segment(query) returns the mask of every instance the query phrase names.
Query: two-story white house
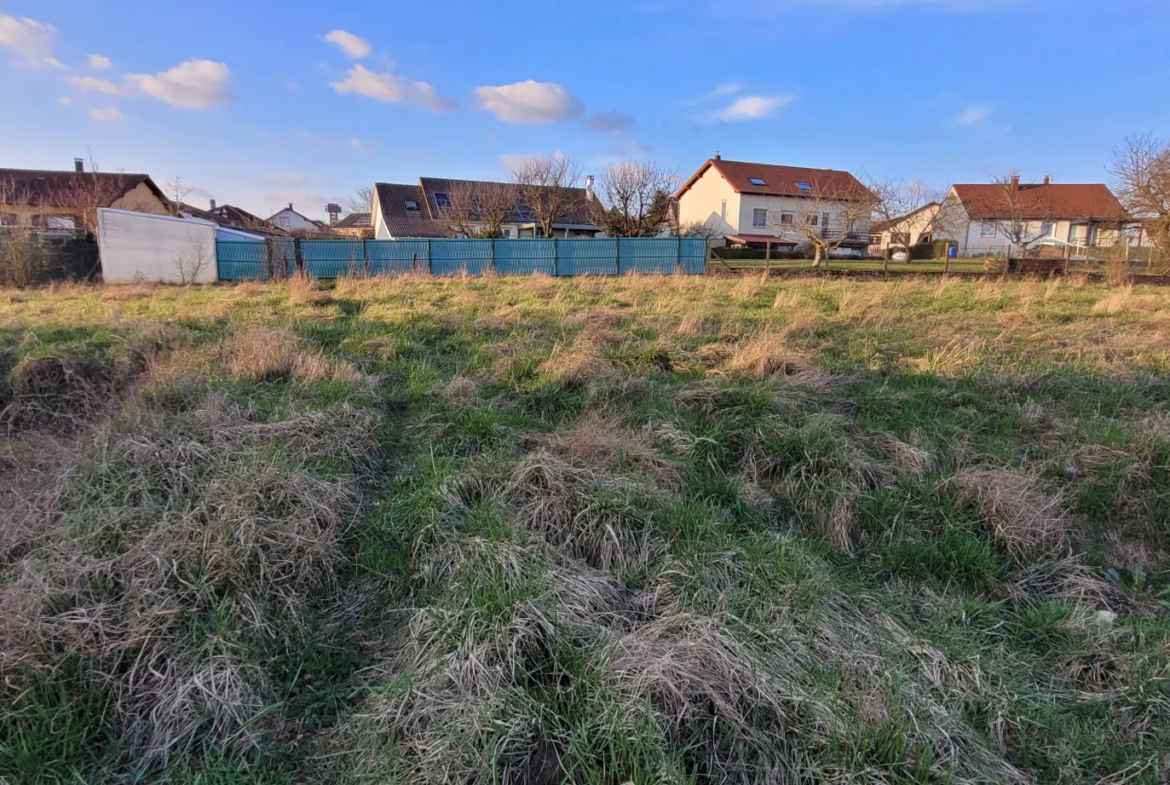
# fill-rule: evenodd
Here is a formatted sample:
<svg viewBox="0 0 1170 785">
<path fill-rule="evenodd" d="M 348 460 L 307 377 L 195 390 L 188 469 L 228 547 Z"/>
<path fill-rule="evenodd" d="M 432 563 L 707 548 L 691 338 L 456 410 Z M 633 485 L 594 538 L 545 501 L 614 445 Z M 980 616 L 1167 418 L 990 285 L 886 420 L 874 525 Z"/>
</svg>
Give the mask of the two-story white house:
<svg viewBox="0 0 1170 785">
<path fill-rule="evenodd" d="M 831 245 L 838 254 L 864 255 L 870 240 L 869 227 L 875 196 L 855 177 L 847 171 L 796 167 L 724 160 L 718 153 L 706 161 L 675 195 L 679 226 L 702 224 L 714 230 L 730 244 L 762 248 L 799 249 L 807 247 L 812 233 L 831 239 Z"/>
<path fill-rule="evenodd" d="M 1118 243 L 1127 220 L 1124 207 L 1105 184 L 1054 184 L 1049 176 L 1037 184 L 1022 183 L 1016 175 L 1004 183 L 976 184 L 955 184 L 944 201 L 947 207 L 956 211 L 959 218 L 946 233 L 936 232 L 936 238 L 956 240 L 960 256 L 1007 255 L 1020 252 L 1018 240 L 1022 240 L 1028 251 L 1040 245 L 1112 246 Z"/>
</svg>

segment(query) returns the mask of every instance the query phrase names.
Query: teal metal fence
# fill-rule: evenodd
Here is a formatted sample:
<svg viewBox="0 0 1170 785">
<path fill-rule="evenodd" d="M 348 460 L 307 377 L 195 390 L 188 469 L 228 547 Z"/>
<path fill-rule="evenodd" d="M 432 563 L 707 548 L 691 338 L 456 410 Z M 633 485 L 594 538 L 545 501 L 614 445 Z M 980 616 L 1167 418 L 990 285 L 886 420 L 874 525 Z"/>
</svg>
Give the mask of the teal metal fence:
<svg viewBox="0 0 1170 785">
<path fill-rule="evenodd" d="M 494 240 L 299 240 L 280 238 L 263 241 L 221 241 L 216 245 L 221 280 L 265 280 L 292 274 L 298 268 L 319 279 L 369 275 L 396 275 L 414 271 L 439 276 L 465 275 L 480 276 L 490 271 L 502 275 L 544 274 L 556 276 L 647 274 L 680 274 L 699 275 L 706 273 L 707 245 L 703 238 L 498 239 Z"/>
</svg>

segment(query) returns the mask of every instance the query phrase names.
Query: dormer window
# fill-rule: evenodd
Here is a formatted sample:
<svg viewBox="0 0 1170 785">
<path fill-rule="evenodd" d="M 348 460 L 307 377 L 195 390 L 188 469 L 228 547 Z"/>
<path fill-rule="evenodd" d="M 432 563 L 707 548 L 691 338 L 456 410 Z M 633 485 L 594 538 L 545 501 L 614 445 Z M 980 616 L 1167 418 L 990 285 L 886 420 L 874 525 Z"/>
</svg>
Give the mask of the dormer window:
<svg viewBox="0 0 1170 785">
<path fill-rule="evenodd" d="M 762 179 L 757 177 L 752 177 L 748 179 L 750 183 L 755 186 L 762 187 L 766 186 L 766 182 Z"/>
<path fill-rule="evenodd" d="M 418 205 L 416 201 L 412 200 L 405 200 L 405 208 L 408 210 L 418 210 Z"/>
<path fill-rule="evenodd" d="M 434 196 L 436 205 L 440 210 L 451 208 L 451 201 L 448 194 L 444 192 L 436 192 Z"/>
</svg>

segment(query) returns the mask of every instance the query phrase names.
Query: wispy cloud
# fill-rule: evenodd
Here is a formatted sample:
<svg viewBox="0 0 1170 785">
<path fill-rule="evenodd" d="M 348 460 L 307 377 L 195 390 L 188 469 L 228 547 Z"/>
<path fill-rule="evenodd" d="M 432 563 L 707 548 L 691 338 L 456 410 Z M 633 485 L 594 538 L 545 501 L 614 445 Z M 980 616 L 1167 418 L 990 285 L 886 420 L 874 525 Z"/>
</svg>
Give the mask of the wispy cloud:
<svg viewBox="0 0 1170 785">
<path fill-rule="evenodd" d="M 392 73 L 380 73 L 371 71 L 359 64 L 349 69 L 345 80 L 330 82 L 333 89 L 340 94 L 356 94 L 387 103 L 404 103 L 419 106 L 435 112 L 444 112 L 452 110 L 455 106 L 454 102 L 441 96 L 433 86 L 425 82 L 412 80 Z"/>
<path fill-rule="evenodd" d="M 349 140 L 348 145 L 351 150 L 364 153 L 374 151 L 376 144 L 354 137 Z"/>
<path fill-rule="evenodd" d="M 301 173 L 292 173 L 284 175 L 274 175 L 263 179 L 263 184 L 282 188 L 298 188 L 306 182 L 306 178 Z"/>
<path fill-rule="evenodd" d="M 228 88 L 231 73 L 225 63 L 201 59 L 192 59 L 159 74 L 132 74 L 127 77 L 127 82 L 142 93 L 160 100 L 172 106 L 195 109 L 205 109 L 232 102 L 233 97 Z"/>
<path fill-rule="evenodd" d="M 968 105 L 956 116 L 951 121 L 951 125 L 958 126 L 971 126 L 986 121 L 992 115 L 992 106 L 986 103 Z"/>
<path fill-rule="evenodd" d="M 744 87 L 741 83 L 733 81 L 728 81 L 720 84 L 712 90 L 702 95 L 680 101 L 684 105 L 696 105 L 711 100 L 715 98 L 740 92 Z"/>
<path fill-rule="evenodd" d="M 621 111 L 596 111 L 589 114 L 583 121 L 583 127 L 587 130 L 600 133 L 620 133 L 629 129 L 634 125 L 634 119 Z"/>
<path fill-rule="evenodd" d="M 530 79 L 525 81 L 506 85 L 477 87 L 475 91 L 478 108 L 483 111 L 491 111 L 500 121 L 522 125 L 532 125 L 562 122 L 581 116 L 584 107 L 578 98 L 558 83 L 541 83 Z"/>
<path fill-rule="evenodd" d="M 107 57 L 96 54 L 90 54 L 88 57 L 88 63 L 90 68 L 97 70 L 102 70 L 112 68 L 112 61 Z"/>
<path fill-rule="evenodd" d="M 705 116 L 705 120 L 730 123 L 743 121 L 765 119 L 771 117 L 780 109 L 790 104 L 795 100 L 795 96 L 789 95 L 779 95 L 777 96 L 747 96 L 737 99 L 727 106 Z"/>
<path fill-rule="evenodd" d="M 344 30 L 338 29 L 330 32 L 324 37 L 325 41 L 335 45 L 351 58 L 360 59 L 369 55 L 373 48 L 365 39 Z"/>
<path fill-rule="evenodd" d="M 115 108 L 95 109 L 89 112 L 90 118 L 97 121 L 109 122 L 122 120 L 123 116 L 121 112 Z"/>
<path fill-rule="evenodd" d="M 25 17 L 18 19 L 9 15 L 0 15 L 0 47 L 6 48 L 16 53 L 23 64 L 30 65 L 49 65 L 55 67 L 65 67 L 52 55 L 53 42 L 57 32 L 54 25 Z"/>
<path fill-rule="evenodd" d="M 89 92 L 96 92 L 111 95 L 118 95 L 121 89 L 114 83 L 110 81 L 91 76 L 74 76 L 69 79 L 70 82 L 84 91 Z"/>
</svg>

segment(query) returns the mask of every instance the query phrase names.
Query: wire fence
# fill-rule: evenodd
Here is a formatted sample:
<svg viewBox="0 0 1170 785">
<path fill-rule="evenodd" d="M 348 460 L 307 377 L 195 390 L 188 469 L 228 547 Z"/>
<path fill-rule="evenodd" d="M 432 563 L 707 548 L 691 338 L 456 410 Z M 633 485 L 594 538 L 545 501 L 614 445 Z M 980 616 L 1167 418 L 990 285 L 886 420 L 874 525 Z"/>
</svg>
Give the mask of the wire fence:
<svg viewBox="0 0 1170 785">
<path fill-rule="evenodd" d="M 653 274 L 705 275 L 707 267 L 707 242 L 701 238 L 507 239 L 484 240 L 307 240 L 276 238 L 265 241 L 221 241 L 216 244 L 220 280 L 267 280 L 292 275 L 299 269 L 316 278 L 327 279 L 351 276 L 398 275 L 412 272 L 439 276 L 496 274 L 505 275 L 544 274 L 554 276 Z"/>
</svg>

